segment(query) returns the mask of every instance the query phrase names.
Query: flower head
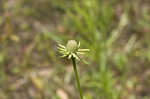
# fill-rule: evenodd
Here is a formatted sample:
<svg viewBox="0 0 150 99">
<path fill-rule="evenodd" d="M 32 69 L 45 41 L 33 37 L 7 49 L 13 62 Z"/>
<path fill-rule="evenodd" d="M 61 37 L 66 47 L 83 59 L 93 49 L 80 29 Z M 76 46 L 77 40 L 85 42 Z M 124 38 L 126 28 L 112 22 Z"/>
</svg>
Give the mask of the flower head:
<svg viewBox="0 0 150 99">
<path fill-rule="evenodd" d="M 62 57 L 67 57 L 69 59 L 73 57 L 74 58 L 80 60 L 80 57 L 78 56 L 85 54 L 84 52 L 88 52 L 90 50 L 88 49 L 80 49 L 80 42 L 78 43 L 74 40 L 70 40 L 68 41 L 66 46 L 59 44 L 58 45 L 58 50 L 62 55 Z"/>
</svg>

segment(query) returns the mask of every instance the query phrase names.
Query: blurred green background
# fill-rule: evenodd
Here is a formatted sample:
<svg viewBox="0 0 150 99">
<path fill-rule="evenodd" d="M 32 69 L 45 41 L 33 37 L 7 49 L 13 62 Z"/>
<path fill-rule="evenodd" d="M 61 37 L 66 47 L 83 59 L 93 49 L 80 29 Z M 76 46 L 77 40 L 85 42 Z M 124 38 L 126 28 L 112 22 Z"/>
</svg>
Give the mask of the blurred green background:
<svg viewBox="0 0 150 99">
<path fill-rule="evenodd" d="M 79 94 L 77 90 L 72 66 L 70 61 L 61 58 L 56 48 L 58 43 L 65 44 L 68 40 L 73 39 L 81 42 L 81 47 L 90 49 L 91 51 L 83 58 L 89 62 L 88 66 L 81 62 L 77 62 L 80 78 L 81 85 L 84 95 L 84 99 L 150 99 L 150 25 L 150 0 L 0 0 L 0 99 L 79 99 Z"/>
</svg>

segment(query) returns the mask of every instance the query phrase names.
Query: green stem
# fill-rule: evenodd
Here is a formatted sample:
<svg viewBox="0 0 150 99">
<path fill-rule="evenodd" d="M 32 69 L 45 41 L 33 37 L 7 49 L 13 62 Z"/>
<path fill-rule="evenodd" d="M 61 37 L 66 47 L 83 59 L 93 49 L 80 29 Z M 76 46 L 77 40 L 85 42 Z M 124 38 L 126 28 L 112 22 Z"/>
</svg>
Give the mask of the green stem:
<svg viewBox="0 0 150 99">
<path fill-rule="evenodd" d="M 75 58 L 72 57 L 72 61 L 75 75 L 77 83 L 77 85 L 80 95 L 80 99 L 83 99 L 82 91 L 80 85 L 78 73 L 77 69 L 76 64 Z"/>
</svg>

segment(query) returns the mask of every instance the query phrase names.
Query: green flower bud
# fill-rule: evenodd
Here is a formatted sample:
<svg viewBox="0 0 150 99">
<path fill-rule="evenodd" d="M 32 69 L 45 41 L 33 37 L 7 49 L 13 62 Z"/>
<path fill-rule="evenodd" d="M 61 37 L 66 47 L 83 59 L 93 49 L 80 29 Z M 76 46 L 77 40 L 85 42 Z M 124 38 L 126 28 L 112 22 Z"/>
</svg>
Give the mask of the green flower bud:
<svg viewBox="0 0 150 99">
<path fill-rule="evenodd" d="M 69 40 L 67 43 L 66 47 L 68 51 L 73 52 L 75 52 L 77 50 L 78 46 L 77 42 L 74 40 Z"/>
<path fill-rule="evenodd" d="M 59 44 L 58 45 L 58 50 L 62 55 L 62 57 L 68 57 L 66 58 L 71 59 L 71 57 L 73 57 L 78 60 L 82 59 L 78 56 L 83 55 L 84 55 L 84 51 L 85 52 L 91 51 L 88 49 L 80 49 L 80 42 L 78 43 L 74 40 L 70 40 L 68 41 L 66 46 Z"/>
</svg>

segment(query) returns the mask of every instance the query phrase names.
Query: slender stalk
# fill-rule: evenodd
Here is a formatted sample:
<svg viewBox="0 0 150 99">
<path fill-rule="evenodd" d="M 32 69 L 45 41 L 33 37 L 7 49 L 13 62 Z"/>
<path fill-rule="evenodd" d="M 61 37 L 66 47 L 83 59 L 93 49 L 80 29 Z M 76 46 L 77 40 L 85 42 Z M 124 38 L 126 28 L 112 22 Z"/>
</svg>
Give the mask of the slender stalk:
<svg viewBox="0 0 150 99">
<path fill-rule="evenodd" d="M 72 61 L 75 75 L 77 83 L 77 85 L 80 95 L 80 99 L 83 99 L 82 91 L 80 85 L 78 73 L 76 65 L 76 62 L 74 57 L 72 57 Z"/>
</svg>

